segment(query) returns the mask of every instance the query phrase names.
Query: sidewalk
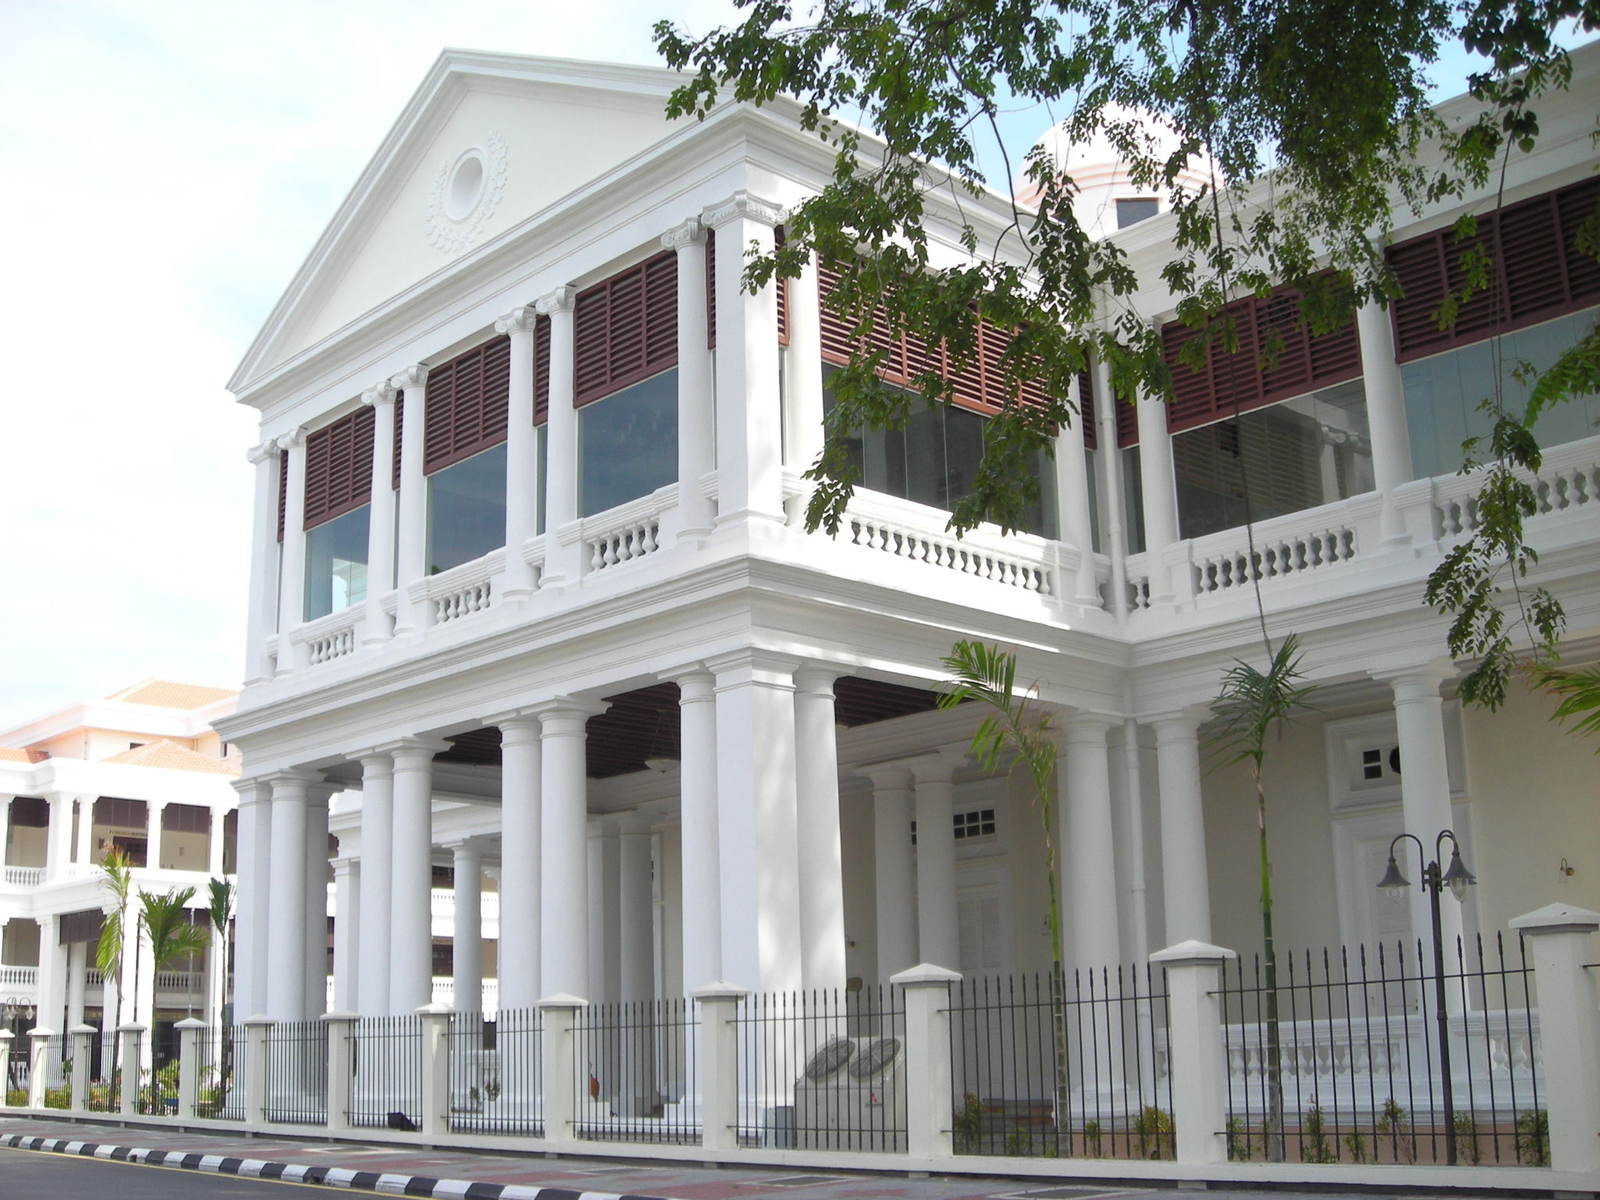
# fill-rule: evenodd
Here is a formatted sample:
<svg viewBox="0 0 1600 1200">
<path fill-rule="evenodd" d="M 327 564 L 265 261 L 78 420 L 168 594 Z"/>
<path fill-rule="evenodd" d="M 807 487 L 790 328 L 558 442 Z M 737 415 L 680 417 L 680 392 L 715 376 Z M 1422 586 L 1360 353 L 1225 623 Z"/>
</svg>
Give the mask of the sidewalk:
<svg viewBox="0 0 1600 1200">
<path fill-rule="evenodd" d="M 0 1118 L 0 1144 L 29 1149 L 26 1139 L 89 1143 L 101 1148 L 99 1157 L 148 1159 L 126 1153 L 131 1148 L 165 1153 L 166 1165 L 216 1171 L 223 1160 L 241 1160 L 252 1169 L 223 1168 L 232 1173 L 324 1183 L 391 1194 L 462 1197 L 472 1200 L 568 1200 L 624 1197 L 628 1200 L 743 1200 L 791 1195 L 809 1200 L 916 1197 L 920 1200 L 1084 1200 L 1137 1195 L 1143 1200 L 1179 1196 L 1177 1189 L 1156 1190 L 1088 1182 L 958 1177 L 908 1177 L 903 1174 L 844 1173 L 739 1167 L 709 1168 L 667 1163 L 624 1165 L 611 1161 L 570 1158 L 547 1159 L 538 1154 L 501 1155 L 271 1136 L 249 1137 L 46 1119 Z"/>
</svg>

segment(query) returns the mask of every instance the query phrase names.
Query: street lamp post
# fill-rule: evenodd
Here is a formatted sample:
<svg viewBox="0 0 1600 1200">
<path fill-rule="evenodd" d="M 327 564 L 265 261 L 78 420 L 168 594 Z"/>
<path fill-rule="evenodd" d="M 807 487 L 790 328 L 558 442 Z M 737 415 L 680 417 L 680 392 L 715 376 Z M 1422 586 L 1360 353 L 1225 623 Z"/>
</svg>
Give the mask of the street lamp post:
<svg viewBox="0 0 1600 1200">
<path fill-rule="evenodd" d="M 1444 961 L 1440 907 L 1442 889 L 1448 888 L 1459 903 L 1469 887 L 1477 882 L 1462 860 L 1459 841 L 1451 830 L 1446 829 L 1437 834 L 1434 860 L 1428 863 L 1423 842 L 1411 833 L 1401 833 L 1392 840 L 1385 874 L 1377 886 L 1398 899 L 1412 886 L 1400 869 L 1395 857 L 1395 847 L 1405 838 L 1416 844 L 1421 866 L 1421 887 L 1429 899 L 1434 963 L 1435 1015 L 1441 1074 L 1447 1160 L 1450 1165 L 1457 1164 L 1457 1144 L 1444 977 Z M 1441 873 L 1442 846 L 1447 837 L 1452 845 L 1449 867 Z"/>
</svg>

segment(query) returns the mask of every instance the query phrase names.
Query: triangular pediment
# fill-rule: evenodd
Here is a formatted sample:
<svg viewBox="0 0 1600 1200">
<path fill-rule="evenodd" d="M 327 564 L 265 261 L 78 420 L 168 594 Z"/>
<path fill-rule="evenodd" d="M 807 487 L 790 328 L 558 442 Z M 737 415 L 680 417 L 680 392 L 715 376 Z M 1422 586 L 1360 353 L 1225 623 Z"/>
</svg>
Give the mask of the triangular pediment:
<svg viewBox="0 0 1600 1200">
<path fill-rule="evenodd" d="M 229 384 L 240 389 L 461 257 L 669 135 L 664 100 L 681 75 L 661 69 L 449 50 L 441 55 L 287 289 Z"/>
</svg>

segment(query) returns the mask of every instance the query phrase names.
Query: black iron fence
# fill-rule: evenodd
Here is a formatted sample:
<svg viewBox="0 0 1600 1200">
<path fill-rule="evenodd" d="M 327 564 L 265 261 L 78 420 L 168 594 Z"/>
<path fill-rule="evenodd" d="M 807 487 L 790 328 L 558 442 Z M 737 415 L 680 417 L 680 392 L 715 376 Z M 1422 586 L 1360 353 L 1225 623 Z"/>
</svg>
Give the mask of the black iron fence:
<svg viewBox="0 0 1600 1200">
<path fill-rule="evenodd" d="M 196 1040 L 197 1046 L 195 1115 L 203 1118 L 222 1119 L 243 1119 L 243 1089 L 236 1089 L 244 1044 L 242 1032 L 229 1025 L 201 1030 Z"/>
<path fill-rule="evenodd" d="M 536 1009 L 510 1009 L 486 1019 L 481 1013 L 460 1013 L 453 1018 L 450 1034 L 450 1126 L 459 1131 L 534 1134 L 542 1133 L 541 1016 Z"/>
<path fill-rule="evenodd" d="M 328 1046 L 326 1026 L 322 1021 L 279 1021 L 268 1030 L 267 1039 L 265 1094 L 266 1115 L 270 1121 L 296 1124 L 325 1124 L 327 1117 Z"/>
<path fill-rule="evenodd" d="M 1015 975 L 964 980 L 951 988 L 950 1021 L 953 1096 L 952 1143 L 957 1154 L 1115 1158 L 1170 1158 L 1174 1155 L 1172 1086 L 1167 1053 L 1168 1000 L 1165 973 L 1139 965 L 1062 974 Z"/>
<path fill-rule="evenodd" d="M 136 1063 L 140 1072 L 140 1083 L 137 1102 L 138 1111 L 142 1114 L 176 1116 L 179 1108 L 179 1061 L 176 1057 L 159 1067 L 145 1068 L 143 1064 L 147 1055 L 153 1056 L 155 1044 L 149 1033 L 140 1033 L 133 1040 L 133 1058 L 124 1065 L 124 1070 L 133 1070 Z"/>
<path fill-rule="evenodd" d="M 422 1042 L 421 1019 L 414 1015 L 363 1019 L 350 1024 L 350 1060 L 353 1068 L 348 1119 L 352 1125 L 412 1129 L 420 1128 L 422 1101 Z"/>
<path fill-rule="evenodd" d="M 901 989 L 885 986 L 845 992 L 829 990 L 755 994 L 740 1002 L 737 1012 L 741 1096 L 740 1135 L 743 1141 L 778 1148 L 903 1152 L 907 1149 L 906 1060 L 905 1016 Z"/>
<path fill-rule="evenodd" d="M 655 1143 L 692 1144 L 699 1140 L 698 1088 L 696 1083 L 698 1018 L 692 1001 L 682 998 L 590 1005 L 577 1010 L 573 1030 L 575 1076 L 574 1130 L 581 1138 Z"/>
<path fill-rule="evenodd" d="M 1445 1021 L 1439 1022 L 1434 973 L 1418 942 L 1278 955 L 1276 987 L 1270 989 L 1261 957 L 1226 968 L 1221 996 L 1228 1070 L 1227 1142 L 1230 1158 L 1329 1163 L 1445 1163 L 1453 1145 L 1457 1162 L 1549 1165 L 1548 1125 L 1540 1103 L 1538 1021 L 1532 1002 L 1532 970 L 1520 939 L 1510 945 L 1498 935 L 1487 947 L 1481 937 L 1454 946 L 1445 974 Z M 1447 1041 L 1450 1072 L 1442 1070 L 1441 1037 Z"/>
<path fill-rule="evenodd" d="M 86 1105 L 88 1111 L 105 1113 L 117 1111 L 120 1107 L 121 1049 L 117 1035 L 104 1036 L 97 1034 L 95 1040 L 97 1052 L 91 1055 L 87 1084 Z"/>
</svg>

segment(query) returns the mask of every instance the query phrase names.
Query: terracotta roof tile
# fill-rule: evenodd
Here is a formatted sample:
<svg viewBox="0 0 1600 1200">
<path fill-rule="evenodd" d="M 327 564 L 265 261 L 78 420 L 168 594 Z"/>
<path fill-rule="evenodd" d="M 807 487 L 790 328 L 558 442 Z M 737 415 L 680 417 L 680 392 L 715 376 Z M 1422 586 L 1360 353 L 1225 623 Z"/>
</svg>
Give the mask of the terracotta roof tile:
<svg viewBox="0 0 1600 1200">
<path fill-rule="evenodd" d="M 241 772 L 237 759 L 217 759 L 185 748 L 167 739 L 162 739 L 111 756 L 103 761 L 112 763 L 236 776 Z"/>
<path fill-rule="evenodd" d="M 0 747 L 0 762 L 9 762 L 30 763 L 35 761 L 28 750 L 22 749 Z"/>
<path fill-rule="evenodd" d="M 203 686 L 163 680 L 147 680 L 111 695 L 106 699 L 150 706 L 191 711 L 238 695 L 237 690 Z"/>
</svg>

